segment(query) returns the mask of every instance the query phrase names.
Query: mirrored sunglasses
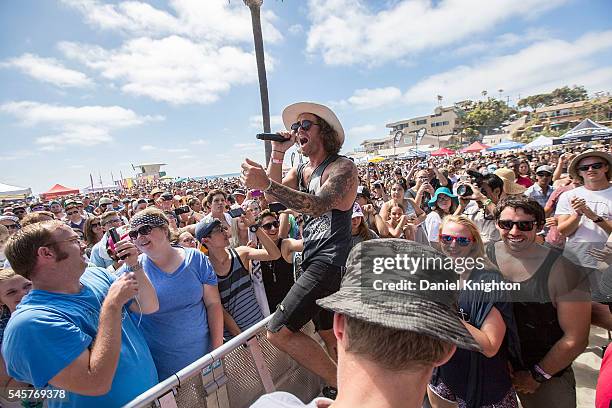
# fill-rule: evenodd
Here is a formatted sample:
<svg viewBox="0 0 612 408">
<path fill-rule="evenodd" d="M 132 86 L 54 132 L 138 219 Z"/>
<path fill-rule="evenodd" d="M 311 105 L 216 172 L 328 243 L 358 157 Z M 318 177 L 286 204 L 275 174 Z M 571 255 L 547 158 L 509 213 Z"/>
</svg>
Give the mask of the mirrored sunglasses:
<svg viewBox="0 0 612 408">
<path fill-rule="evenodd" d="M 469 245 L 472 241 L 470 238 L 462 236 L 455 236 L 444 234 L 440 234 L 439 236 L 440 242 L 444 244 L 449 245 L 454 241 L 456 241 L 458 245 L 464 247 Z"/>
</svg>

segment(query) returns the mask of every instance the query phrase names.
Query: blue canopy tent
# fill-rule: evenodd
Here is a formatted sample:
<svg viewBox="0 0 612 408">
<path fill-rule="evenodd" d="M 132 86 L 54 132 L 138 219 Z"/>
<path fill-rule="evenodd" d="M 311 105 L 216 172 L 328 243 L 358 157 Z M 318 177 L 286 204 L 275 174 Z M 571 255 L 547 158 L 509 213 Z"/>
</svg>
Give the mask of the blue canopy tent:
<svg viewBox="0 0 612 408">
<path fill-rule="evenodd" d="M 553 145 L 562 144 L 575 143 L 596 141 L 612 139 L 612 129 L 597 123 L 587 118 L 568 132 L 553 141 Z"/>
<path fill-rule="evenodd" d="M 523 143 L 508 140 L 500 143 L 494 146 L 490 147 L 485 150 L 489 151 L 498 151 L 516 149 L 522 148 L 525 144 Z"/>
</svg>

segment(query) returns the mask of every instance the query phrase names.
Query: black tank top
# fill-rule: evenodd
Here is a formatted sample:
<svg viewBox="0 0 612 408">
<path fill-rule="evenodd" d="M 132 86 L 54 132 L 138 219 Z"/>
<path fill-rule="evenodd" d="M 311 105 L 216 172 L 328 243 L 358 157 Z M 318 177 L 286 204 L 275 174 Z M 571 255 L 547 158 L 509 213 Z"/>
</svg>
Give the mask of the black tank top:
<svg viewBox="0 0 612 408">
<path fill-rule="evenodd" d="M 293 265 L 287 262 L 281 254 L 281 257 L 272 261 L 264 261 L 260 262 L 263 281 L 267 299 L 269 306 L 269 310 L 273 313 L 277 306 L 284 298 L 294 283 Z M 283 240 L 281 237 L 276 245 L 280 250 Z"/>
<path fill-rule="evenodd" d="M 344 267 L 350 250 L 352 206 L 349 210 L 344 211 L 333 209 L 316 218 L 304 214 L 304 228 L 303 237 L 304 245 L 303 254 L 304 266 L 315 260 L 340 267 Z M 304 186 L 303 171 L 305 164 L 300 165 L 297 170 L 298 176 L 298 186 L 300 191 L 315 195 L 320 193 L 322 175 L 327 166 L 342 156 L 335 154 L 327 157 L 313 172 L 308 186 Z"/>
<path fill-rule="evenodd" d="M 511 361 L 515 370 L 528 370 L 540 361 L 550 350 L 558 340 L 562 338 L 564 333 L 559 324 L 557 312 L 551 301 L 548 286 L 550 271 L 560 254 L 559 252 L 551 250 L 539 268 L 529 279 L 522 281 L 519 293 L 512 292 L 514 315 L 520 344 L 522 361 Z M 490 242 L 486 247 L 487 256 L 498 267 L 496 258 L 494 242 Z M 559 377 L 564 373 L 565 369 L 554 375 Z"/>
</svg>

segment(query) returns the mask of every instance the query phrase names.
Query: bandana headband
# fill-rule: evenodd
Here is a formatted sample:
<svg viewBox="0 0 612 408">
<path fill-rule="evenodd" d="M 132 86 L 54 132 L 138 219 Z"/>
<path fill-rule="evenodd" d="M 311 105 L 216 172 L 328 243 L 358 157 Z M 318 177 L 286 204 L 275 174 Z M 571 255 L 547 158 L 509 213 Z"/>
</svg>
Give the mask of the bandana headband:
<svg viewBox="0 0 612 408">
<path fill-rule="evenodd" d="M 132 219 L 130 223 L 130 230 L 137 230 L 140 226 L 145 225 L 149 225 L 155 227 L 163 226 L 164 225 L 168 225 L 168 223 L 165 219 L 158 215 L 152 214 L 146 214 L 142 215 L 137 213 Z"/>
</svg>

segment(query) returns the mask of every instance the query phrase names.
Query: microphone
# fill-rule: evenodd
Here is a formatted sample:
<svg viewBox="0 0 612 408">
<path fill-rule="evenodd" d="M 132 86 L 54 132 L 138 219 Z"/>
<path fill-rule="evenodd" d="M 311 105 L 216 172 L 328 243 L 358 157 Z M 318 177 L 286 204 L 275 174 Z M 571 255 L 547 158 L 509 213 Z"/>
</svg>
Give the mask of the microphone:
<svg viewBox="0 0 612 408">
<path fill-rule="evenodd" d="M 285 139 L 285 137 L 281 135 L 274 133 L 261 133 L 256 135 L 256 138 L 260 140 L 266 140 L 270 141 L 283 142 L 290 139 Z"/>
</svg>

